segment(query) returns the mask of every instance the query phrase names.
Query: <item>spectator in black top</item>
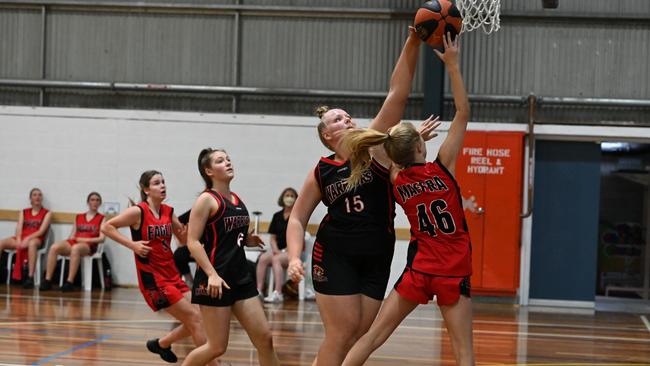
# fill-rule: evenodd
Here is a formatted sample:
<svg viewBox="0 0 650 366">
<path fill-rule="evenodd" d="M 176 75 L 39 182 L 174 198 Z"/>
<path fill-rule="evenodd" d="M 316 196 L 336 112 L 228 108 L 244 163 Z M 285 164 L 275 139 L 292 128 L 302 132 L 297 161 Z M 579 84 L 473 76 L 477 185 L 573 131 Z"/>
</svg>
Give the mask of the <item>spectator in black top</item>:
<svg viewBox="0 0 650 366">
<path fill-rule="evenodd" d="M 284 270 L 288 265 L 288 257 L 286 251 L 286 230 L 289 217 L 295 201 L 298 195 L 296 190 L 290 187 L 283 190 L 278 200 L 278 205 L 284 208 L 275 213 L 272 219 L 269 229 L 271 249 L 259 256 L 256 273 L 257 283 L 257 289 L 261 295 L 265 282 L 266 268 L 272 266 L 274 282 L 274 291 L 263 300 L 266 302 L 283 302 L 282 287 L 284 283 Z"/>
</svg>

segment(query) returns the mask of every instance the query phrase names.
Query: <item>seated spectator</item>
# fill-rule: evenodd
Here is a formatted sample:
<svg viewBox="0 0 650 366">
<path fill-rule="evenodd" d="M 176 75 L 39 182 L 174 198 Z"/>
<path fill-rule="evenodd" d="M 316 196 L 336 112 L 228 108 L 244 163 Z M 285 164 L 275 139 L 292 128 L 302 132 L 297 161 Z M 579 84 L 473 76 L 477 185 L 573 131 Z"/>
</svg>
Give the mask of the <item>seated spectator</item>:
<svg viewBox="0 0 650 366">
<path fill-rule="evenodd" d="M 37 256 L 37 252 L 42 246 L 51 221 L 51 212 L 42 206 L 43 198 L 42 191 L 38 188 L 33 188 L 30 192 L 30 203 L 31 207 L 24 209 L 20 212 L 16 228 L 16 235 L 11 237 L 0 240 L 0 253 L 5 249 L 9 249 L 16 250 L 15 263 L 11 276 L 14 281 L 23 281 L 23 288 L 33 288 L 34 284 L 33 278 Z M 27 278 L 23 278 L 23 267 L 27 265 Z"/>
<path fill-rule="evenodd" d="M 92 255 L 96 252 L 99 244 L 103 242 L 105 237 L 100 231 L 101 226 L 104 220 L 104 216 L 97 212 L 103 200 L 98 192 L 91 192 L 87 197 L 88 212 L 77 214 L 69 239 L 60 241 L 53 244 L 49 251 L 48 255 L 46 273 L 45 279 L 39 289 L 43 291 L 51 290 L 52 286 L 52 279 L 56 265 L 58 255 L 66 256 L 70 256 L 69 272 L 67 278 L 60 291 L 66 292 L 73 291 L 74 287 L 73 283 L 81 261 L 81 257 Z"/>
<path fill-rule="evenodd" d="M 286 251 L 286 230 L 289 217 L 295 201 L 298 195 L 296 190 L 292 188 L 285 188 L 282 192 L 278 200 L 278 204 L 282 209 L 274 214 L 269 229 L 271 248 L 267 251 L 259 256 L 256 273 L 258 291 L 261 295 L 264 286 L 267 267 L 272 266 L 274 282 L 274 291 L 263 300 L 266 302 L 279 302 L 283 301 L 282 288 L 284 284 L 284 270 L 288 264 L 288 257 Z"/>
</svg>

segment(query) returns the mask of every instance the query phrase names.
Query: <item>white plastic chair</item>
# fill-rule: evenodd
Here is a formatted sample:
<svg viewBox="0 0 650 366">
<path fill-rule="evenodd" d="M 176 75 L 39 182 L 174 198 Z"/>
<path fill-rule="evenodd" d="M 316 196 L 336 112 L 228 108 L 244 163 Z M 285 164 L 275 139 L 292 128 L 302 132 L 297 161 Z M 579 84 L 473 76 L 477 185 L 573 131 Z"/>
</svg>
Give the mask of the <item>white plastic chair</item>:
<svg viewBox="0 0 650 366">
<path fill-rule="evenodd" d="M 102 290 L 105 288 L 104 277 L 104 271 L 102 257 L 104 249 L 104 244 L 99 242 L 96 252 L 90 256 L 85 256 L 81 258 L 80 264 L 82 272 L 82 286 L 85 291 L 92 291 L 92 261 L 97 260 L 99 272 L 100 285 Z M 66 261 L 69 261 L 70 257 L 58 255 L 57 260 L 61 261 L 60 276 L 59 287 L 63 286 Z"/>
<path fill-rule="evenodd" d="M 54 240 L 54 235 L 51 228 L 49 228 L 45 235 L 44 244 L 37 252 L 36 262 L 34 276 L 34 285 L 39 286 L 41 281 L 42 269 L 42 264 L 41 256 L 46 255 Z M 7 262 L 7 279 L 6 283 L 10 284 L 11 277 L 12 263 L 13 256 L 15 255 L 16 251 L 15 249 L 5 249 L 4 251 L 8 253 Z"/>
</svg>

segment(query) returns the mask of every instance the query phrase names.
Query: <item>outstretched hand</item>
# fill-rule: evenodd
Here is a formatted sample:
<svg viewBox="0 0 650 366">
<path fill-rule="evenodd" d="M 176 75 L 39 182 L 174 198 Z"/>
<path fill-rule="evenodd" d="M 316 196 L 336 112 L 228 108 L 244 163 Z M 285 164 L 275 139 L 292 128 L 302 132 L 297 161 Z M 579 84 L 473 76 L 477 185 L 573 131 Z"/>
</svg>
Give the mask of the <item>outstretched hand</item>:
<svg viewBox="0 0 650 366">
<path fill-rule="evenodd" d="M 444 53 L 436 49 L 434 49 L 435 54 L 447 65 L 458 64 L 459 47 L 459 36 L 457 35 L 453 41 L 452 38 L 451 33 L 448 32 L 445 36 L 443 36 Z"/>
<path fill-rule="evenodd" d="M 442 124 L 439 120 L 439 116 L 434 118 L 432 114 L 427 120 L 423 121 L 418 130 L 419 133 L 425 142 L 431 140 L 439 134 L 435 130 Z"/>
</svg>

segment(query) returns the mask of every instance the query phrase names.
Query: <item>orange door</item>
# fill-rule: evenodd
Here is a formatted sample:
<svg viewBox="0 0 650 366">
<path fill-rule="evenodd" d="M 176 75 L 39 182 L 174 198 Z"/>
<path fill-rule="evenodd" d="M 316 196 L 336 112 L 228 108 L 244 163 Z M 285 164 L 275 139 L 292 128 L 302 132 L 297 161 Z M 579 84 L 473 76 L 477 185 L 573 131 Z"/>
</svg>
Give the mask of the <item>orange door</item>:
<svg viewBox="0 0 650 366">
<path fill-rule="evenodd" d="M 509 293 L 514 295 L 519 285 L 520 241 L 522 188 L 523 150 L 523 135 L 519 133 L 498 132 L 488 134 L 486 154 L 493 169 L 490 173 L 485 175 L 486 180 L 484 225 L 483 280 L 482 287 L 494 291 Z"/>
<path fill-rule="evenodd" d="M 523 133 L 515 132 L 494 132 L 472 131 L 466 133 L 465 141 L 457 162 L 456 175 L 464 201 L 470 203 L 465 206 L 465 212 L 472 242 L 472 255 L 473 269 L 472 282 L 473 290 L 478 293 L 491 294 L 514 295 L 519 286 L 520 236 L 521 222 L 519 216 L 521 210 L 523 154 Z M 475 202 L 467 201 L 473 197 Z"/>
</svg>

